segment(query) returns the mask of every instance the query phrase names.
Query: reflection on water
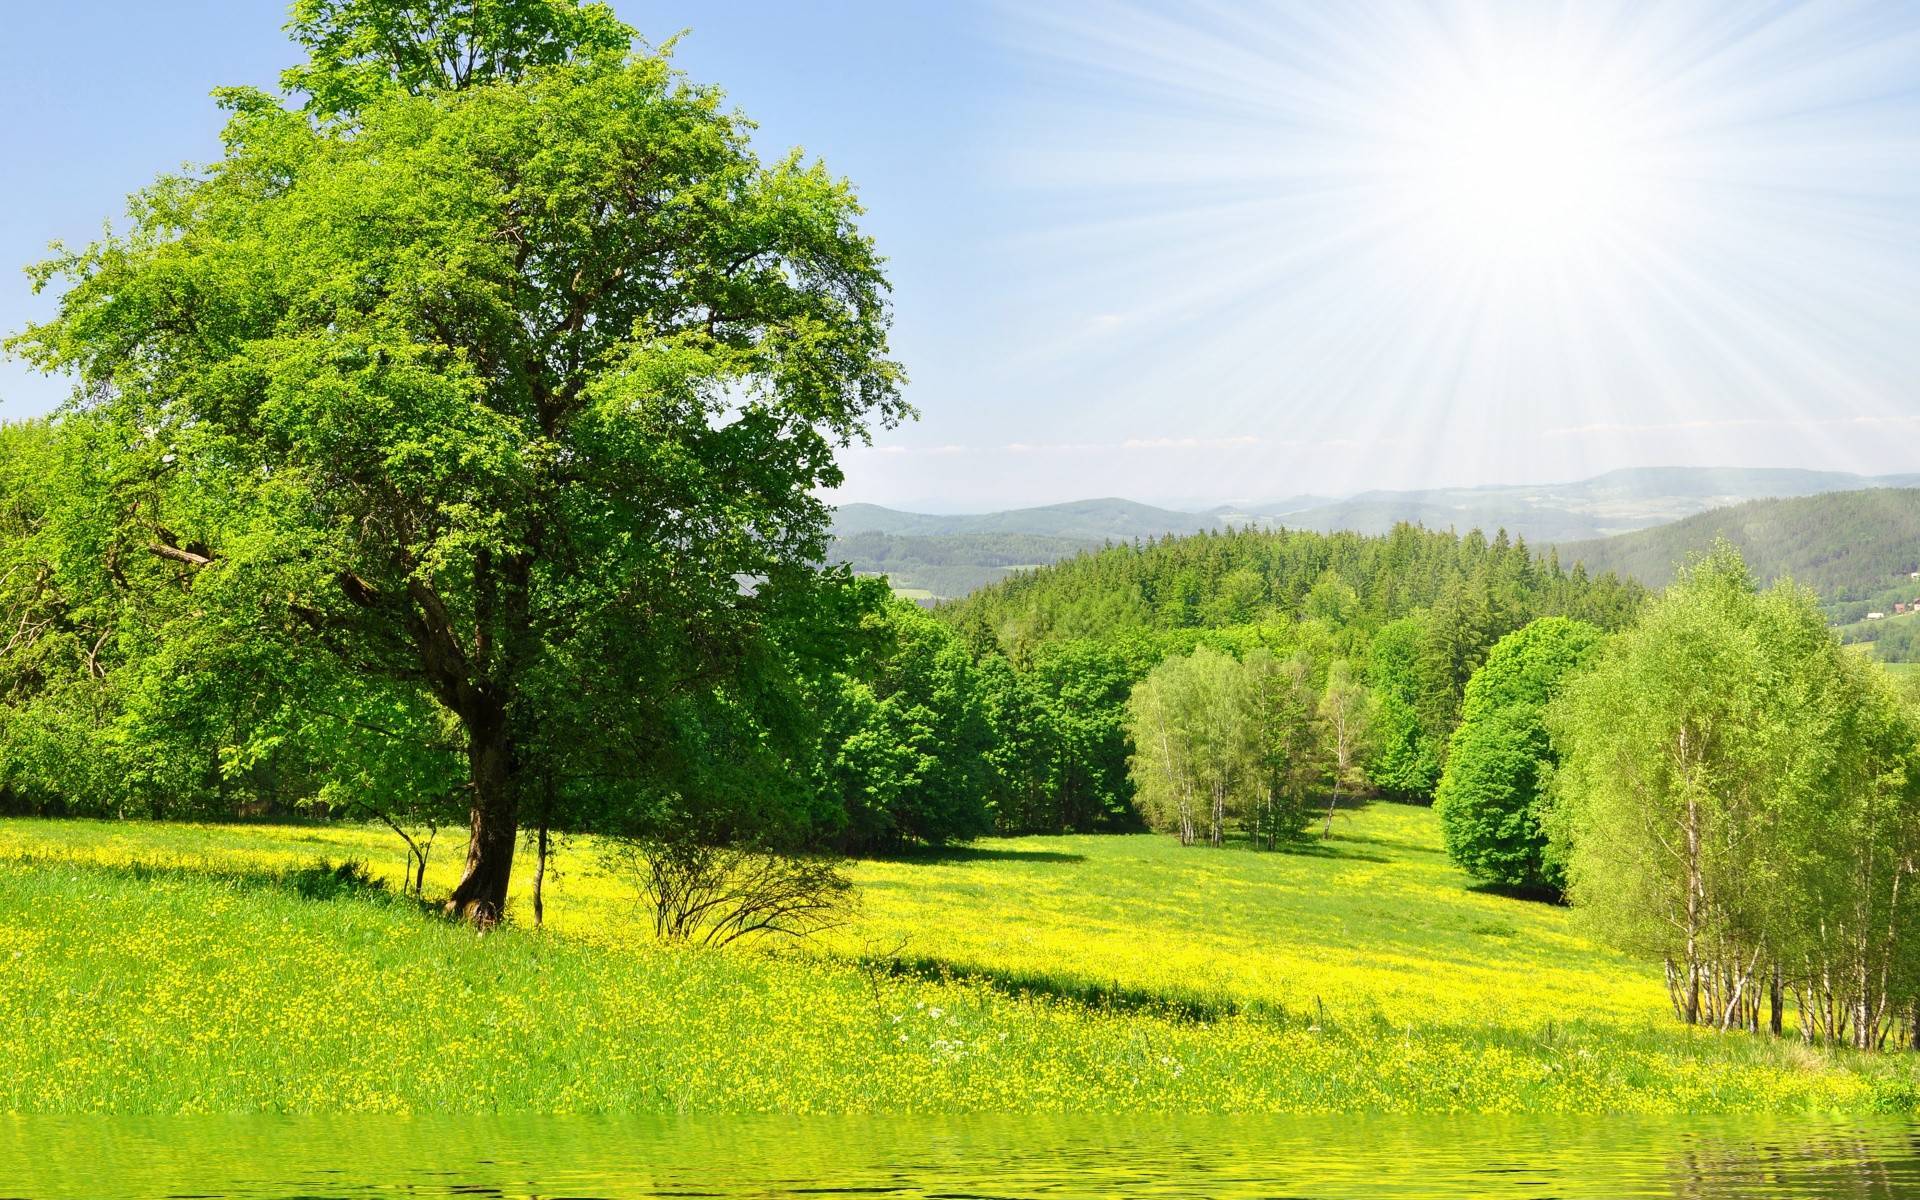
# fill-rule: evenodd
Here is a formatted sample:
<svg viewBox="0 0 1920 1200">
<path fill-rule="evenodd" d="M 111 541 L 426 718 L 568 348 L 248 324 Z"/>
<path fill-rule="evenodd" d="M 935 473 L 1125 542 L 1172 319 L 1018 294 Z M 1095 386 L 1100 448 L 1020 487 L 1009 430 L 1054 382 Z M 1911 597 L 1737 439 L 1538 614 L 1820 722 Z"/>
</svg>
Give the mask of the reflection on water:
<svg viewBox="0 0 1920 1200">
<path fill-rule="evenodd" d="M 241 1197 L 251 1200 L 464 1196 L 534 1198 L 877 1196 L 961 1198 L 1163 1196 L 1236 1198 L 1459 1197 L 1920 1197 L 1920 1127 L 1908 1122 L 1837 1122 L 1801 1119 L 1501 1118 L 1192 1119 L 1188 1118 L 743 1119 L 619 1120 L 553 1119 L 60 1119 L 0 1117 L 0 1198 L 83 1198 Z"/>
</svg>

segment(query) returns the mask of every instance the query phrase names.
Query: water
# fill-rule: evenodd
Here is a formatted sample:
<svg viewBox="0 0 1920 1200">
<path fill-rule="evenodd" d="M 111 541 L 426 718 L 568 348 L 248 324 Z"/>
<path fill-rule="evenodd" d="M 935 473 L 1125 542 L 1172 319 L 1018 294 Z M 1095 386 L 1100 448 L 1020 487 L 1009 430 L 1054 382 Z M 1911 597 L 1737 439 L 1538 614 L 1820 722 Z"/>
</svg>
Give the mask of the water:
<svg viewBox="0 0 1920 1200">
<path fill-rule="evenodd" d="M 732 1119 L 624 1120 L 476 1118 L 456 1121 L 389 1118 L 182 1120 L 0 1118 L 0 1197 L 37 1200 L 217 1197 L 256 1200 L 359 1200 L 378 1197 L 616 1198 L 639 1197 L 793 1197 L 1060 1198 L 1128 1196 L 1236 1198 L 1593 1198 L 1920 1197 L 1920 1124 L 1797 1119 L 1481 1118 L 1206 1119 L 1140 1117 L 1121 1119 Z"/>
</svg>

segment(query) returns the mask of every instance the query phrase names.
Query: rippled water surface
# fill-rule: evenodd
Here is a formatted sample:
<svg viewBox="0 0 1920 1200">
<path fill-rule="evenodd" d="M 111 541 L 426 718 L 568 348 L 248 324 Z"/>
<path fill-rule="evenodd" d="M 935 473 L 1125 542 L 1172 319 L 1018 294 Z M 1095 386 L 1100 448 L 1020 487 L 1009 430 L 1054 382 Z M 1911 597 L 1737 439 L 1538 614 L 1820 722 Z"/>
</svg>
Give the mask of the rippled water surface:
<svg viewBox="0 0 1920 1200">
<path fill-rule="evenodd" d="M 1685 1197 L 1920 1197 L 1920 1124 L 1789 1120 L 1390 1118 L 1233 1120 L 1142 1117 L 1123 1119 L 695 1119 L 650 1121 L 546 1119 L 0 1119 L 0 1198 L 144 1197 L 327 1198 L 478 1196 L 511 1198 L 864 1196 L 869 1197 Z"/>
</svg>

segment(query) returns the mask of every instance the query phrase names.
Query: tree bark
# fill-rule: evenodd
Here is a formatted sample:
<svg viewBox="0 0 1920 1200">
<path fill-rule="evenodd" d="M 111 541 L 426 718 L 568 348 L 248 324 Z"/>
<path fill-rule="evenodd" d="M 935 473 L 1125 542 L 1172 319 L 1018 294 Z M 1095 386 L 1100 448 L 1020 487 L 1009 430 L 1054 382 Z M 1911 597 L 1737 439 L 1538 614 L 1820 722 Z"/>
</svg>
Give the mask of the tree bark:
<svg viewBox="0 0 1920 1200">
<path fill-rule="evenodd" d="M 551 770 L 545 772 L 544 791 L 538 825 L 536 847 L 537 857 L 532 896 L 535 928 L 543 928 L 544 914 L 544 899 L 543 892 L 549 848 L 549 831 L 554 805 L 554 782 Z"/>
<path fill-rule="evenodd" d="M 1776 962 L 1772 967 L 1769 991 L 1769 1026 L 1772 1036 L 1779 1037 L 1783 1032 L 1783 984 L 1781 967 Z"/>
<path fill-rule="evenodd" d="M 470 838 L 464 874 L 447 901 L 446 911 L 484 927 L 497 923 L 504 914 L 518 830 L 518 769 L 503 707 L 490 703 L 468 716 L 469 763 L 473 793 L 470 811 Z"/>
</svg>

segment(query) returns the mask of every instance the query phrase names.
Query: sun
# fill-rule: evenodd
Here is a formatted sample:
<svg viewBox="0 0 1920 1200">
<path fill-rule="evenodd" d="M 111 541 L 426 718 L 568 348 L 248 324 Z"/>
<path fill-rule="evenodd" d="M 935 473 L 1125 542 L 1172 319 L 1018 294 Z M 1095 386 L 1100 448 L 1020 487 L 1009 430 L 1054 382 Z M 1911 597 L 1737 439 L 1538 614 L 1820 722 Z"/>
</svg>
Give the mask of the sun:
<svg viewBox="0 0 1920 1200">
<path fill-rule="evenodd" d="M 1633 107 L 1610 88 L 1559 61 L 1508 60 L 1451 73 L 1418 92 L 1406 122 L 1403 159 L 1398 172 L 1406 210 L 1446 249 L 1496 267 L 1541 264 L 1602 252 L 1609 240 L 1627 231 L 1641 205 L 1644 172 L 1636 157 L 1640 138 Z"/>
</svg>

